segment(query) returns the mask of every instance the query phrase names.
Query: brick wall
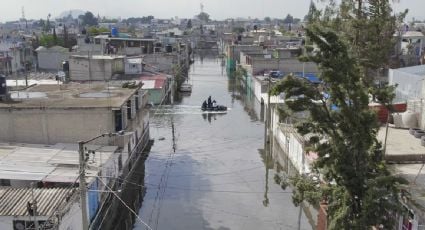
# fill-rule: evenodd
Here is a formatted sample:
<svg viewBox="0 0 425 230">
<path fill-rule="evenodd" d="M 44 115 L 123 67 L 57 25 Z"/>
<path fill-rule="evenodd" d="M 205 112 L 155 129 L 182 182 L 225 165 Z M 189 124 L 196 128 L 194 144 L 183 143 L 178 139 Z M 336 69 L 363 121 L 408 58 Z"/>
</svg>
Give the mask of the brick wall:
<svg viewBox="0 0 425 230">
<path fill-rule="evenodd" d="M 317 226 L 316 230 L 326 230 L 327 228 L 327 204 L 325 203 L 321 203 L 318 215 Z"/>
</svg>

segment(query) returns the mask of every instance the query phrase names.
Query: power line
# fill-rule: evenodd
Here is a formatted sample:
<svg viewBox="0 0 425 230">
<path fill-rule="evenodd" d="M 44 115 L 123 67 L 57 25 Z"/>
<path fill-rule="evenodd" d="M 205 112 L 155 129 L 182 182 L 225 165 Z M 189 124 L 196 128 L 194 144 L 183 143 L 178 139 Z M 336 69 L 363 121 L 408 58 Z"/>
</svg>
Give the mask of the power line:
<svg viewBox="0 0 425 230">
<path fill-rule="evenodd" d="M 40 227 L 42 229 L 46 229 L 46 223 L 47 225 L 49 221 L 59 210 L 59 204 L 52 213 Z M 81 172 L 77 177 L 75 181 L 70 185 L 66 188 L 68 189 L 72 189 L 77 183 L 81 175 Z M 65 200 L 70 198 L 69 197 L 72 195 L 74 195 L 76 194 L 75 192 L 76 190 L 72 191 L 68 195 L 64 197 Z M 50 229 L 50 228 L 51 227 L 47 228 Z"/>
<path fill-rule="evenodd" d="M 111 188 L 99 177 L 97 177 L 104 185 L 107 189 L 109 189 L 116 198 L 122 202 L 124 206 L 138 218 L 138 220 L 150 230 L 152 230 L 152 228 L 141 219 L 134 210 L 131 209 Z"/>
<path fill-rule="evenodd" d="M 136 151 L 139 145 L 143 142 L 143 137 L 144 139 L 145 135 L 149 133 L 145 130 L 143 134 L 139 143 L 133 148 L 133 152 L 130 155 L 128 159 L 131 159 L 133 155 Z M 105 214 L 100 223 L 99 226 L 101 226 L 101 225 L 104 221 L 105 220 L 110 209 L 110 206 L 108 206 L 108 209 L 107 209 Z M 148 145 L 147 142 L 139 152 L 143 153 L 143 152 Z M 120 178 L 113 177 L 109 177 L 107 178 L 112 178 L 128 182 L 127 180 Z M 103 208 L 106 204 L 107 203 L 103 202 L 102 207 L 98 210 L 102 210 Z M 95 220 L 100 213 L 100 211 L 99 211 L 95 218 Z M 140 174 L 133 171 L 132 174 Z M 94 176 L 97 178 L 99 178 L 99 176 Z M 130 173 L 126 175 L 128 176 Z M 115 193 L 114 195 L 116 195 Z"/>
<path fill-rule="evenodd" d="M 167 186 L 167 188 L 175 189 L 176 190 L 195 191 L 202 192 L 221 193 L 225 193 L 244 194 L 262 194 L 265 192 L 263 191 L 248 191 L 228 190 L 224 190 L 204 189 L 188 188 L 184 187 L 174 186 Z M 144 185 L 140 184 L 130 181 L 119 178 L 116 178 L 116 179 L 124 181 L 127 183 L 135 185 L 144 188 L 150 188 L 147 185 L 158 187 L 160 185 L 158 184 L 145 183 L 146 185 Z M 270 194 L 287 194 L 291 193 L 292 195 L 292 191 L 279 191 L 277 192 L 267 192 Z M 231 184 L 239 184 L 237 183 L 228 183 Z M 245 181 L 241 183 L 246 183 Z M 93 176 L 96 177 L 100 177 L 98 176 Z"/>
</svg>

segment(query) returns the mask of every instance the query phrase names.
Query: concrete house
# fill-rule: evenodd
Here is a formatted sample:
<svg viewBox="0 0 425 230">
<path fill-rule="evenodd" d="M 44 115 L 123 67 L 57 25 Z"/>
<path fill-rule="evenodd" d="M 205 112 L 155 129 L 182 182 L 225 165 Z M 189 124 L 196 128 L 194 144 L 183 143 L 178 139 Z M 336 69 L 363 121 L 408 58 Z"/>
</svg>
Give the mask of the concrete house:
<svg viewBox="0 0 425 230">
<path fill-rule="evenodd" d="M 418 65 L 420 66 L 415 66 L 389 70 L 389 85 L 397 85 L 395 90 L 396 96 L 393 102 L 402 102 L 407 104 L 407 110 L 410 112 L 415 114 L 415 119 L 416 127 L 423 129 L 425 129 L 425 121 L 424 102 L 423 98 L 425 97 L 425 65 Z"/>
<path fill-rule="evenodd" d="M 88 191 L 87 197 L 88 219 L 93 223 L 107 215 L 108 206 L 103 203 L 111 201 L 111 193 L 103 193 L 98 191 L 107 190 L 105 183 L 112 187 L 120 188 L 121 184 L 112 178 L 126 178 L 135 169 L 134 165 L 141 155 L 141 151 L 149 141 L 149 131 L 148 112 L 145 108 L 148 99 L 146 93 L 137 82 L 127 88 L 122 88 L 123 82 L 111 82 L 105 83 L 53 85 L 39 85 L 20 92 L 12 93 L 10 101 L 0 102 L 0 140 L 8 143 L 0 144 L 0 181 L 2 185 L 14 188 L 28 188 L 34 181 L 41 189 L 67 187 L 75 183 L 79 175 L 79 167 L 78 140 L 88 140 L 103 133 L 116 133 L 123 130 L 126 135 L 108 136 L 95 140 L 85 146 L 89 152 L 86 172 Z M 3 218 L 0 210 L 0 219 L 4 218 L 8 225 L 12 225 L 14 220 L 25 221 L 30 218 L 21 213 L 5 213 Z M 72 217 L 72 223 L 66 224 L 63 229 L 81 229 L 81 213 L 77 206 Z M 38 220 L 46 221 L 51 214 L 48 212 Z M 70 209 L 64 209 L 62 216 L 68 215 Z M 78 204 L 78 199 L 69 205 L 71 208 Z M 60 196 L 60 190 L 57 195 Z"/>
<path fill-rule="evenodd" d="M 140 79 L 143 84 L 142 89 L 146 90 L 148 93 L 148 99 L 149 103 L 156 105 L 161 104 L 165 99 L 168 95 L 170 90 L 169 79 L 164 75 L 153 75 L 149 76 L 141 76 Z"/>
<path fill-rule="evenodd" d="M 125 72 L 124 61 L 124 56 L 118 56 L 96 55 L 72 55 L 69 62 L 70 74 L 70 79 L 73 81 L 102 81 L 111 80 L 115 74 L 122 74 Z"/>
<path fill-rule="evenodd" d="M 45 46 L 40 46 L 34 51 L 38 54 L 37 55 L 38 68 L 42 70 L 62 70 L 62 62 L 64 61 L 68 61 L 70 56 L 70 53 L 68 49 L 60 46 L 54 46 L 49 48 L 43 47 Z"/>
<path fill-rule="evenodd" d="M 80 229 L 82 224 L 80 200 L 78 191 L 76 187 L 79 182 L 78 144 L 66 144 L 44 145 L 13 143 L 0 143 L 3 150 L 1 159 L 0 174 L 2 185 L 0 189 L 0 229 L 18 229 L 18 224 L 24 224 L 28 229 L 35 219 L 40 226 L 51 227 L 57 227 L 61 229 Z M 88 148 L 96 150 L 96 154 L 92 155 L 87 163 L 86 179 L 89 190 L 87 198 L 88 219 L 94 219 L 101 205 L 107 198 L 107 194 L 98 192 L 106 189 L 103 182 L 109 186 L 114 185 L 111 177 L 116 178 L 122 173 L 122 153 L 118 150 L 118 146 L 107 146 L 89 145 Z M 37 203 L 37 207 L 32 216 L 27 203 Z M 99 177 L 92 176 L 97 174 Z"/>
<path fill-rule="evenodd" d="M 26 68 L 31 68 L 32 62 L 32 58 L 31 49 L 27 42 L 20 42 L 8 40 L 0 40 L 0 74 L 8 75 L 13 74 L 19 71 L 23 71 Z"/>
<path fill-rule="evenodd" d="M 134 58 L 128 57 L 126 58 L 125 59 L 125 74 L 133 75 L 136 74 L 141 74 L 143 71 L 143 62 L 142 64 L 143 59 L 139 57 L 138 58 Z"/>
<path fill-rule="evenodd" d="M 81 228 L 81 220 L 80 209 L 77 202 L 74 201 L 79 199 L 78 198 L 76 190 L 71 188 L 37 188 L 33 189 L 27 188 L 10 188 L 2 187 L 0 190 L 0 229 L 35 229 L 35 222 L 37 222 L 38 226 L 47 229 L 52 229 L 55 227 L 59 229 L 76 229 Z M 30 216 L 28 207 L 29 203 L 34 202 L 31 198 L 33 193 L 37 202 L 37 216 Z M 69 211 L 57 213 L 58 208 L 63 208 L 59 210 L 67 210 Z M 53 223 L 56 219 L 56 214 L 59 216 L 58 221 L 60 222 Z M 72 198 L 74 202 L 67 202 L 67 198 Z M 50 217 L 55 217 L 54 219 Z"/>
<path fill-rule="evenodd" d="M 286 74 L 297 72 L 315 73 L 319 72 L 316 63 L 306 62 L 302 62 L 297 59 L 300 53 L 299 47 L 298 49 L 290 48 L 281 48 L 274 51 L 258 52 L 240 52 L 240 65 L 247 70 L 248 74 L 253 75 L 257 75 L 263 73 L 268 70 L 279 70 Z"/>
<path fill-rule="evenodd" d="M 154 53 L 154 45 L 157 39 L 135 38 L 111 37 L 108 35 L 99 35 L 91 38 L 84 36 L 78 37 L 77 42 L 79 52 L 91 52 L 94 54 L 110 54 L 127 55 L 131 56 Z"/>
</svg>

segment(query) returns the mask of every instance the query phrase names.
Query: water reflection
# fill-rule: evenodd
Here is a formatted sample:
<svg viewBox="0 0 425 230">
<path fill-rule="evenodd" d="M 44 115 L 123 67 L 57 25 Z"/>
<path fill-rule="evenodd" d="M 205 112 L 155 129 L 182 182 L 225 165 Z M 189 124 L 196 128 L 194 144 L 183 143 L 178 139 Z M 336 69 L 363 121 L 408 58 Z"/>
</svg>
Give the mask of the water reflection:
<svg viewBox="0 0 425 230">
<path fill-rule="evenodd" d="M 206 121 L 208 121 L 211 125 L 211 121 L 214 120 L 214 121 L 217 120 L 217 117 L 225 115 L 227 113 L 218 112 L 220 113 L 214 112 L 206 112 L 202 113 L 202 118 Z"/>
<path fill-rule="evenodd" d="M 142 207 L 139 212 L 140 217 L 148 222 L 153 229 L 239 229 L 243 230 L 272 229 L 292 230 L 301 226 L 301 229 L 312 229 L 306 216 L 302 215 L 299 223 L 297 209 L 292 203 L 290 186 L 285 190 L 275 183 L 273 177 L 277 172 L 273 151 L 264 152 L 264 125 L 259 118 L 261 107 L 252 96 L 247 96 L 238 90 L 238 84 L 225 76 L 220 75 L 220 60 L 205 58 L 202 64 L 198 58 L 190 75 L 194 83 L 192 94 L 184 98 L 174 106 L 165 106 L 154 112 L 150 121 L 152 139 L 161 136 L 166 139 L 155 143 L 146 162 L 146 172 L 145 183 L 147 187 Z M 212 93 L 217 101 L 225 105 L 231 104 L 231 110 L 224 114 L 208 113 L 204 114 L 200 109 L 200 103 L 207 98 Z M 137 223 L 135 229 L 140 230 L 145 228 Z M 236 90 L 230 91 L 234 86 Z"/>
<path fill-rule="evenodd" d="M 252 121 L 264 121 L 264 115 L 263 108 L 258 102 L 253 94 L 246 94 L 245 92 L 246 90 L 241 83 L 241 81 L 235 77 L 230 75 L 228 78 L 228 92 L 231 92 L 232 101 L 232 105 L 233 104 L 235 100 L 240 101 L 244 104 L 244 109 L 251 118 Z M 260 114 L 260 116 L 257 115 Z"/>
</svg>

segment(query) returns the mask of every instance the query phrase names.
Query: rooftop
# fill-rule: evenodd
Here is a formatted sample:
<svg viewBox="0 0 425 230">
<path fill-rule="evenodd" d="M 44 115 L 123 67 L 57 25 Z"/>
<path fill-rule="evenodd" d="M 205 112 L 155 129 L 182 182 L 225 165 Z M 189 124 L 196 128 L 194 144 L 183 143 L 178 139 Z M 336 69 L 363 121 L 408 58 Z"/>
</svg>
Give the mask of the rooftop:
<svg viewBox="0 0 425 230">
<path fill-rule="evenodd" d="M 33 201 L 32 196 L 32 192 L 37 202 L 37 212 L 39 216 L 48 216 L 53 215 L 58 207 L 63 206 L 67 202 L 67 198 L 71 196 L 75 189 L 67 188 L 37 188 L 33 189 L 29 188 L 12 188 L 0 187 L 0 216 L 28 216 L 27 203 Z"/>
<path fill-rule="evenodd" d="M 394 164 L 390 165 L 394 173 L 406 179 L 410 183 L 405 187 L 406 191 L 410 193 L 410 200 L 405 201 L 410 204 L 408 208 L 413 208 L 416 214 L 423 216 L 425 216 L 425 170 L 422 170 L 425 153 L 425 147 L 421 145 L 421 140 L 411 135 L 407 129 L 400 129 L 392 127 L 389 127 L 387 136 L 386 155 L 386 159 L 390 162 L 403 163 L 401 164 Z M 385 133 L 385 127 L 383 127 L 379 130 L 378 139 L 384 143 Z"/>
<path fill-rule="evenodd" d="M 9 102 L 0 102 L 0 108 L 41 108 L 39 107 L 48 108 L 102 108 L 104 107 L 119 108 L 132 96 L 136 89 L 122 88 L 122 81 L 115 82 L 111 81 L 107 83 L 98 83 L 84 84 L 74 83 L 59 85 L 37 85 L 22 91 L 10 91 L 13 101 Z"/>
<path fill-rule="evenodd" d="M 406 129 L 402 129 L 391 127 L 389 127 L 388 131 L 386 149 L 386 158 L 390 161 L 394 161 L 398 162 L 402 161 L 409 162 L 419 161 L 423 157 L 425 157 L 425 147 L 421 145 L 421 139 L 415 137 L 408 132 L 410 131 Z M 383 143 L 385 138 L 385 127 L 383 127 L 379 130 L 377 138 Z"/>
<path fill-rule="evenodd" d="M 145 76 L 141 75 L 140 79 L 143 83 L 142 89 L 159 89 L 163 88 L 167 79 L 168 78 L 164 75 L 157 74 L 159 75 Z"/>
<path fill-rule="evenodd" d="M 94 38 L 97 38 L 104 39 L 115 40 L 132 41 L 149 41 L 153 42 L 157 40 L 156 39 L 140 38 L 132 38 L 116 37 L 110 37 L 107 35 L 99 35 Z"/>
<path fill-rule="evenodd" d="M 90 58 L 94 60 L 110 60 L 121 59 L 125 58 L 125 56 L 117 55 L 91 55 Z M 71 55 L 71 58 L 77 58 L 84 59 L 88 59 L 88 55 Z"/>
<path fill-rule="evenodd" d="M 60 143 L 53 145 L 23 144 L 18 143 L 0 143 L 0 179 L 33 181 L 52 182 L 74 183 L 78 179 L 79 171 L 79 156 L 77 144 L 66 144 Z M 87 149 L 92 150 L 96 150 L 96 154 L 90 156 L 87 169 L 87 175 L 97 175 L 101 167 L 111 158 L 118 148 L 117 146 L 106 146 L 86 145 Z M 88 177 L 89 181 L 94 177 Z"/>
<path fill-rule="evenodd" d="M 425 77 L 425 65 L 417 65 L 419 66 L 414 66 L 402 68 L 394 69 L 391 71 L 395 71 L 407 73 L 415 75 L 417 75 Z"/>
</svg>

